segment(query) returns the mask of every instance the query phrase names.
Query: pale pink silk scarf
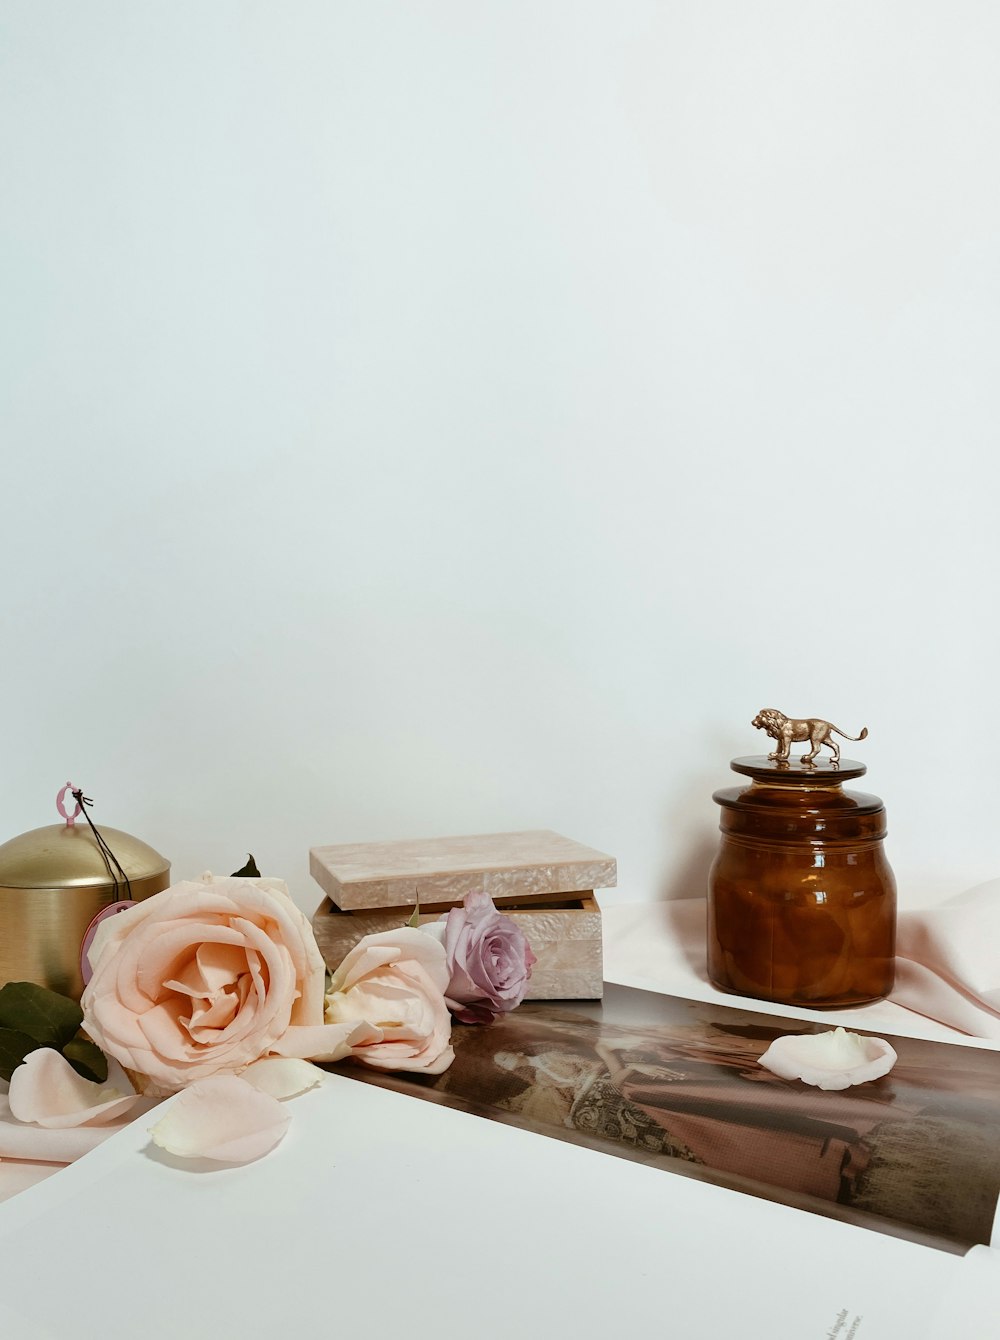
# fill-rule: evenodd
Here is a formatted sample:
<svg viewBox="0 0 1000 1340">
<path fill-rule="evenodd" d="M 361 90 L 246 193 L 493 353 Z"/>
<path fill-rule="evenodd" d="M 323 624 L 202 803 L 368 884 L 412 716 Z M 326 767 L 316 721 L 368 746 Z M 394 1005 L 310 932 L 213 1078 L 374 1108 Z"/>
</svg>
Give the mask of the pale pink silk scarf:
<svg viewBox="0 0 1000 1340">
<path fill-rule="evenodd" d="M 942 905 L 921 911 L 901 913 L 898 921 L 896 980 L 890 999 L 906 1008 L 974 1036 L 1000 1040 L 1000 879 L 981 884 Z"/>
</svg>

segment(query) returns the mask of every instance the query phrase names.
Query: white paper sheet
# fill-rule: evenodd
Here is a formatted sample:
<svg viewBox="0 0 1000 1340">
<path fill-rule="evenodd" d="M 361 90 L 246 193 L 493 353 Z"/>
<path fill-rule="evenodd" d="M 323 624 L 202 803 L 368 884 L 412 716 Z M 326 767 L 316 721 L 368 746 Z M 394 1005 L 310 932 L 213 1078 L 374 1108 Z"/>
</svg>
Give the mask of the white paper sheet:
<svg viewBox="0 0 1000 1340">
<path fill-rule="evenodd" d="M 321 1088 L 294 1100 L 291 1133 L 273 1154 L 248 1168 L 182 1171 L 160 1152 L 148 1153 L 147 1117 L 60 1175 L 0 1206 L 0 1332 L 14 1340 L 113 1340 L 117 1337 L 352 1335 L 509 1340 L 509 1336 L 601 1338 L 627 1333 L 699 1340 L 915 1340 L 956 1333 L 934 1318 L 952 1299 L 968 1299 L 962 1258 L 753 1198 L 331 1075 Z M 996 1273 L 985 1269 L 978 1299 L 987 1310 Z"/>
</svg>

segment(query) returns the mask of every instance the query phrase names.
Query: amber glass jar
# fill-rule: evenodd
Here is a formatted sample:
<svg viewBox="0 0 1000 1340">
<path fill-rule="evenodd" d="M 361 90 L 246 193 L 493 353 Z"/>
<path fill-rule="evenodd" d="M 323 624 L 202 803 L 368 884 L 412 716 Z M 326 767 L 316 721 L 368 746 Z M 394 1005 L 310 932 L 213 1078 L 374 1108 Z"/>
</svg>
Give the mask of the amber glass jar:
<svg viewBox="0 0 1000 1340">
<path fill-rule="evenodd" d="M 843 790 L 842 782 L 864 775 L 865 765 L 844 759 L 839 766 L 773 762 L 761 756 L 733 759 L 732 770 L 752 779 L 749 784 L 716 791 L 713 798 L 721 807 L 721 847 L 709 877 L 708 934 L 708 972 L 715 985 L 730 992 L 794 1005 L 829 1007 L 869 1002 L 886 996 L 893 985 L 896 911 L 895 880 L 882 848 L 887 825 L 884 806 L 877 796 Z"/>
</svg>

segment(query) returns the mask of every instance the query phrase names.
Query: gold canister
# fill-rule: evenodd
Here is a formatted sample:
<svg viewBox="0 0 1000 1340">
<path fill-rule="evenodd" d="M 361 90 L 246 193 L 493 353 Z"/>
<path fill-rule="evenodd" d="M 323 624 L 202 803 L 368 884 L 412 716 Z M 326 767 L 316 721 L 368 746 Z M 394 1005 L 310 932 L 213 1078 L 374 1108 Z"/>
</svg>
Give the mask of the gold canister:
<svg viewBox="0 0 1000 1340">
<path fill-rule="evenodd" d="M 81 944 L 94 915 L 127 893 L 119 877 L 117 889 L 89 825 L 62 823 L 31 830 L 0 845 L 0 986 L 11 981 L 31 981 L 77 999 L 83 990 L 80 962 Z M 139 901 L 169 886 L 170 864 L 150 846 L 126 832 L 102 826 L 101 834 L 130 881 L 132 898 Z"/>
</svg>

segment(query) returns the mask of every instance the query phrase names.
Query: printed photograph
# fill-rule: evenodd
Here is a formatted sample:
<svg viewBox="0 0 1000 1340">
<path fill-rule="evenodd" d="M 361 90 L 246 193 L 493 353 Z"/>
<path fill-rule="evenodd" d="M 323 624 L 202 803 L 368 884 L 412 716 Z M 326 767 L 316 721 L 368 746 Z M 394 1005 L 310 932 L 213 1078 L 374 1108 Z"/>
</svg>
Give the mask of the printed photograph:
<svg viewBox="0 0 1000 1340">
<path fill-rule="evenodd" d="M 1000 1052 L 892 1036 L 899 1059 L 888 1076 L 838 1092 L 776 1077 L 758 1061 L 777 1035 L 823 1031 L 823 1025 L 612 987 L 602 1007 L 528 1004 L 487 1028 L 455 1027 L 456 1062 L 440 1077 L 411 1079 L 368 1072 L 358 1077 L 485 1116 L 952 1251 L 989 1241 L 1000 1192 Z"/>
</svg>

